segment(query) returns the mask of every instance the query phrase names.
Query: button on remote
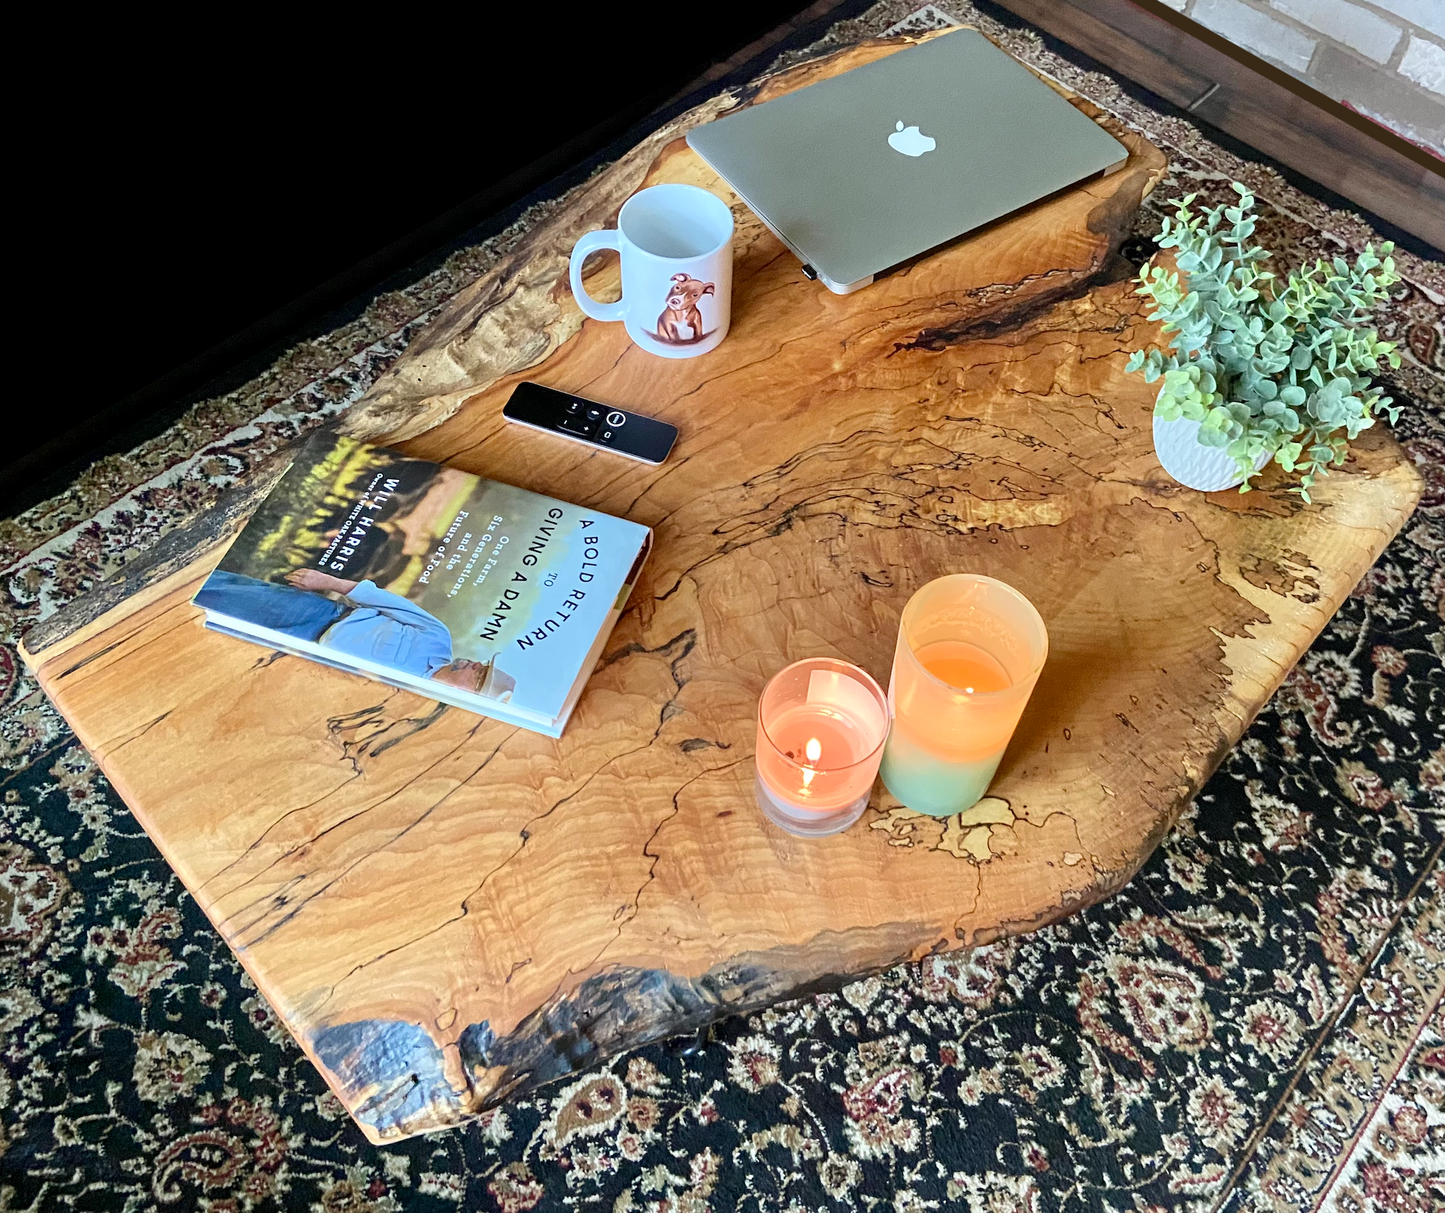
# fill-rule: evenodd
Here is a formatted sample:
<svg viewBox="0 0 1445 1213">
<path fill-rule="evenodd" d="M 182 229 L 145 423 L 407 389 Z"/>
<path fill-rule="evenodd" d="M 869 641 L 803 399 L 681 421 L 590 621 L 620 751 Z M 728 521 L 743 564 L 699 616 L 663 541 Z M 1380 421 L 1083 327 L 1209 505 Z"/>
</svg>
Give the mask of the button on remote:
<svg viewBox="0 0 1445 1213">
<path fill-rule="evenodd" d="M 580 413 L 583 408 L 582 402 L 577 400 L 569 400 L 564 406 L 564 412 L 569 415 L 574 415 Z"/>
<path fill-rule="evenodd" d="M 615 437 L 615 432 L 610 429 L 603 429 L 599 435 L 599 440 L 603 442 L 611 442 Z"/>
<path fill-rule="evenodd" d="M 559 427 L 569 432 L 590 437 L 596 432 L 598 422 L 581 417 L 563 416 L 558 423 Z"/>
<path fill-rule="evenodd" d="M 616 410 L 609 412 L 606 418 L 606 423 L 609 427 L 618 428 L 625 424 L 626 420 L 625 414 Z"/>
<path fill-rule="evenodd" d="M 598 421 L 603 417 L 603 410 L 599 406 L 591 405 L 586 410 L 586 415 L 589 420 Z"/>
</svg>

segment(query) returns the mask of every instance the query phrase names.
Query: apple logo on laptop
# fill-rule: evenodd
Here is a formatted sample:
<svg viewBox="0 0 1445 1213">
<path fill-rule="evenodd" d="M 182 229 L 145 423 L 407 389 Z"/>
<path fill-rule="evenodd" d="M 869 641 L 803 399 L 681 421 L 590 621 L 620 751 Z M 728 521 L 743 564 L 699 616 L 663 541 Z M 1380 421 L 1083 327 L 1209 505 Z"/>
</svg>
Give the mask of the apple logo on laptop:
<svg viewBox="0 0 1445 1213">
<path fill-rule="evenodd" d="M 902 121 L 898 121 L 894 132 L 888 136 L 888 143 L 894 150 L 911 157 L 917 157 L 934 150 L 937 146 L 935 138 L 923 134 L 917 125 L 905 127 Z"/>
</svg>

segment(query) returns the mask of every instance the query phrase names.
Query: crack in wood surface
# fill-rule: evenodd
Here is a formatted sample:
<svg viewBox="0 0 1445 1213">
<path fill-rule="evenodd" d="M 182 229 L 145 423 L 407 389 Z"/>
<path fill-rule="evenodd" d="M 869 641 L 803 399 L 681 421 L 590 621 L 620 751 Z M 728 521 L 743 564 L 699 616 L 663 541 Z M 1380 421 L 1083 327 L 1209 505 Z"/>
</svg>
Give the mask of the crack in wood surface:
<svg viewBox="0 0 1445 1213">
<path fill-rule="evenodd" d="M 504 744 L 500 742 L 472 772 L 379 847 L 364 852 L 323 883 L 319 888 L 293 903 L 284 898 L 268 895 L 241 907 L 241 910 L 252 909 L 268 900 L 276 910 L 285 907 L 286 912 L 253 938 L 248 932 L 269 918 L 269 912 L 264 912 L 247 922 L 237 923 L 233 917 L 226 923 L 226 934 L 236 947 L 250 949 L 260 944 L 294 919 L 308 905 L 349 874 L 362 863 L 388 849 L 422 823 L 463 788 L 494 759 Z M 245 887 L 276 866 L 278 859 L 244 881 L 236 889 Z M 374 805 L 345 819 L 339 825 L 365 815 L 378 805 Z M 324 830 L 309 842 L 316 842 L 337 825 Z M 292 854 L 310 844 L 302 844 L 302 848 L 293 848 Z M 307 878 L 303 873 L 297 880 Z"/>
<path fill-rule="evenodd" d="M 250 843 L 243 852 L 205 880 L 200 887 L 213 894 L 217 900 L 227 897 L 292 857 L 322 841 L 326 836 L 401 795 L 403 789 L 398 789 L 366 805 L 315 833 L 304 836 L 240 883 L 221 890 L 211 889 L 213 882 L 248 858 L 274 833 L 280 833 L 280 827 L 294 817 L 339 793 L 348 785 L 365 774 L 358 763 L 343 754 L 343 759 L 351 766 L 353 774 L 341 783 L 314 800 L 286 810 L 268 824 L 264 832 Z M 461 750 L 488 722 L 479 718 L 469 724 L 461 741 L 415 777 L 424 776 Z M 334 741 L 333 726 L 338 717 L 329 717 L 326 722 L 327 740 Z M 376 708 L 363 708 L 349 715 L 374 712 Z M 382 701 L 387 702 L 400 692 L 394 692 Z M 253 902 L 240 908 L 245 909 L 257 904 Z"/>
</svg>

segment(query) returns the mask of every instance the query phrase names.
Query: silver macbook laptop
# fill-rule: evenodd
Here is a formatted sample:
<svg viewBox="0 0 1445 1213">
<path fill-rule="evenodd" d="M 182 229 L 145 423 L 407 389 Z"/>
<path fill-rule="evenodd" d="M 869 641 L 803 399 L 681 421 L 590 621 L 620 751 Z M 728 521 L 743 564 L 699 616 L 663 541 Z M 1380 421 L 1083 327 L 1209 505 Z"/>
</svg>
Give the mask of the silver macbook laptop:
<svg viewBox="0 0 1445 1213">
<path fill-rule="evenodd" d="M 877 275 L 1082 180 L 1120 168 L 1128 156 L 1125 147 L 1010 56 L 974 30 L 960 30 L 892 54 L 883 59 L 693 129 L 687 141 L 830 290 L 843 294 L 867 285 Z"/>
</svg>

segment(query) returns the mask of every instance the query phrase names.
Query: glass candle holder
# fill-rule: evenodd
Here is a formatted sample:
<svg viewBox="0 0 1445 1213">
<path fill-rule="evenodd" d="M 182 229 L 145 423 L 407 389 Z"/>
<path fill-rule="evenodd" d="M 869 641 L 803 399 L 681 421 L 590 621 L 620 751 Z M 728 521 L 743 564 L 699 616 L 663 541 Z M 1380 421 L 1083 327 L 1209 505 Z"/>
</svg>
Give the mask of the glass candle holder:
<svg viewBox="0 0 1445 1213">
<path fill-rule="evenodd" d="M 886 788 L 908 808 L 933 816 L 947 816 L 968 809 L 986 793 L 1047 657 L 1048 641 L 1046 627 L 1034 606 L 1016 589 L 991 577 L 958 573 L 932 581 L 913 594 L 902 614 L 889 694 L 892 726 L 880 769 Z"/>
<path fill-rule="evenodd" d="M 888 726 L 887 700 L 877 682 L 859 667 L 829 658 L 809 658 L 790 665 L 771 678 L 760 699 L 756 749 L 756 800 L 765 817 L 783 829 L 801 836 L 823 836 L 841 831 L 857 821 L 866 808 L 877 773 Z"/>
</svg>

